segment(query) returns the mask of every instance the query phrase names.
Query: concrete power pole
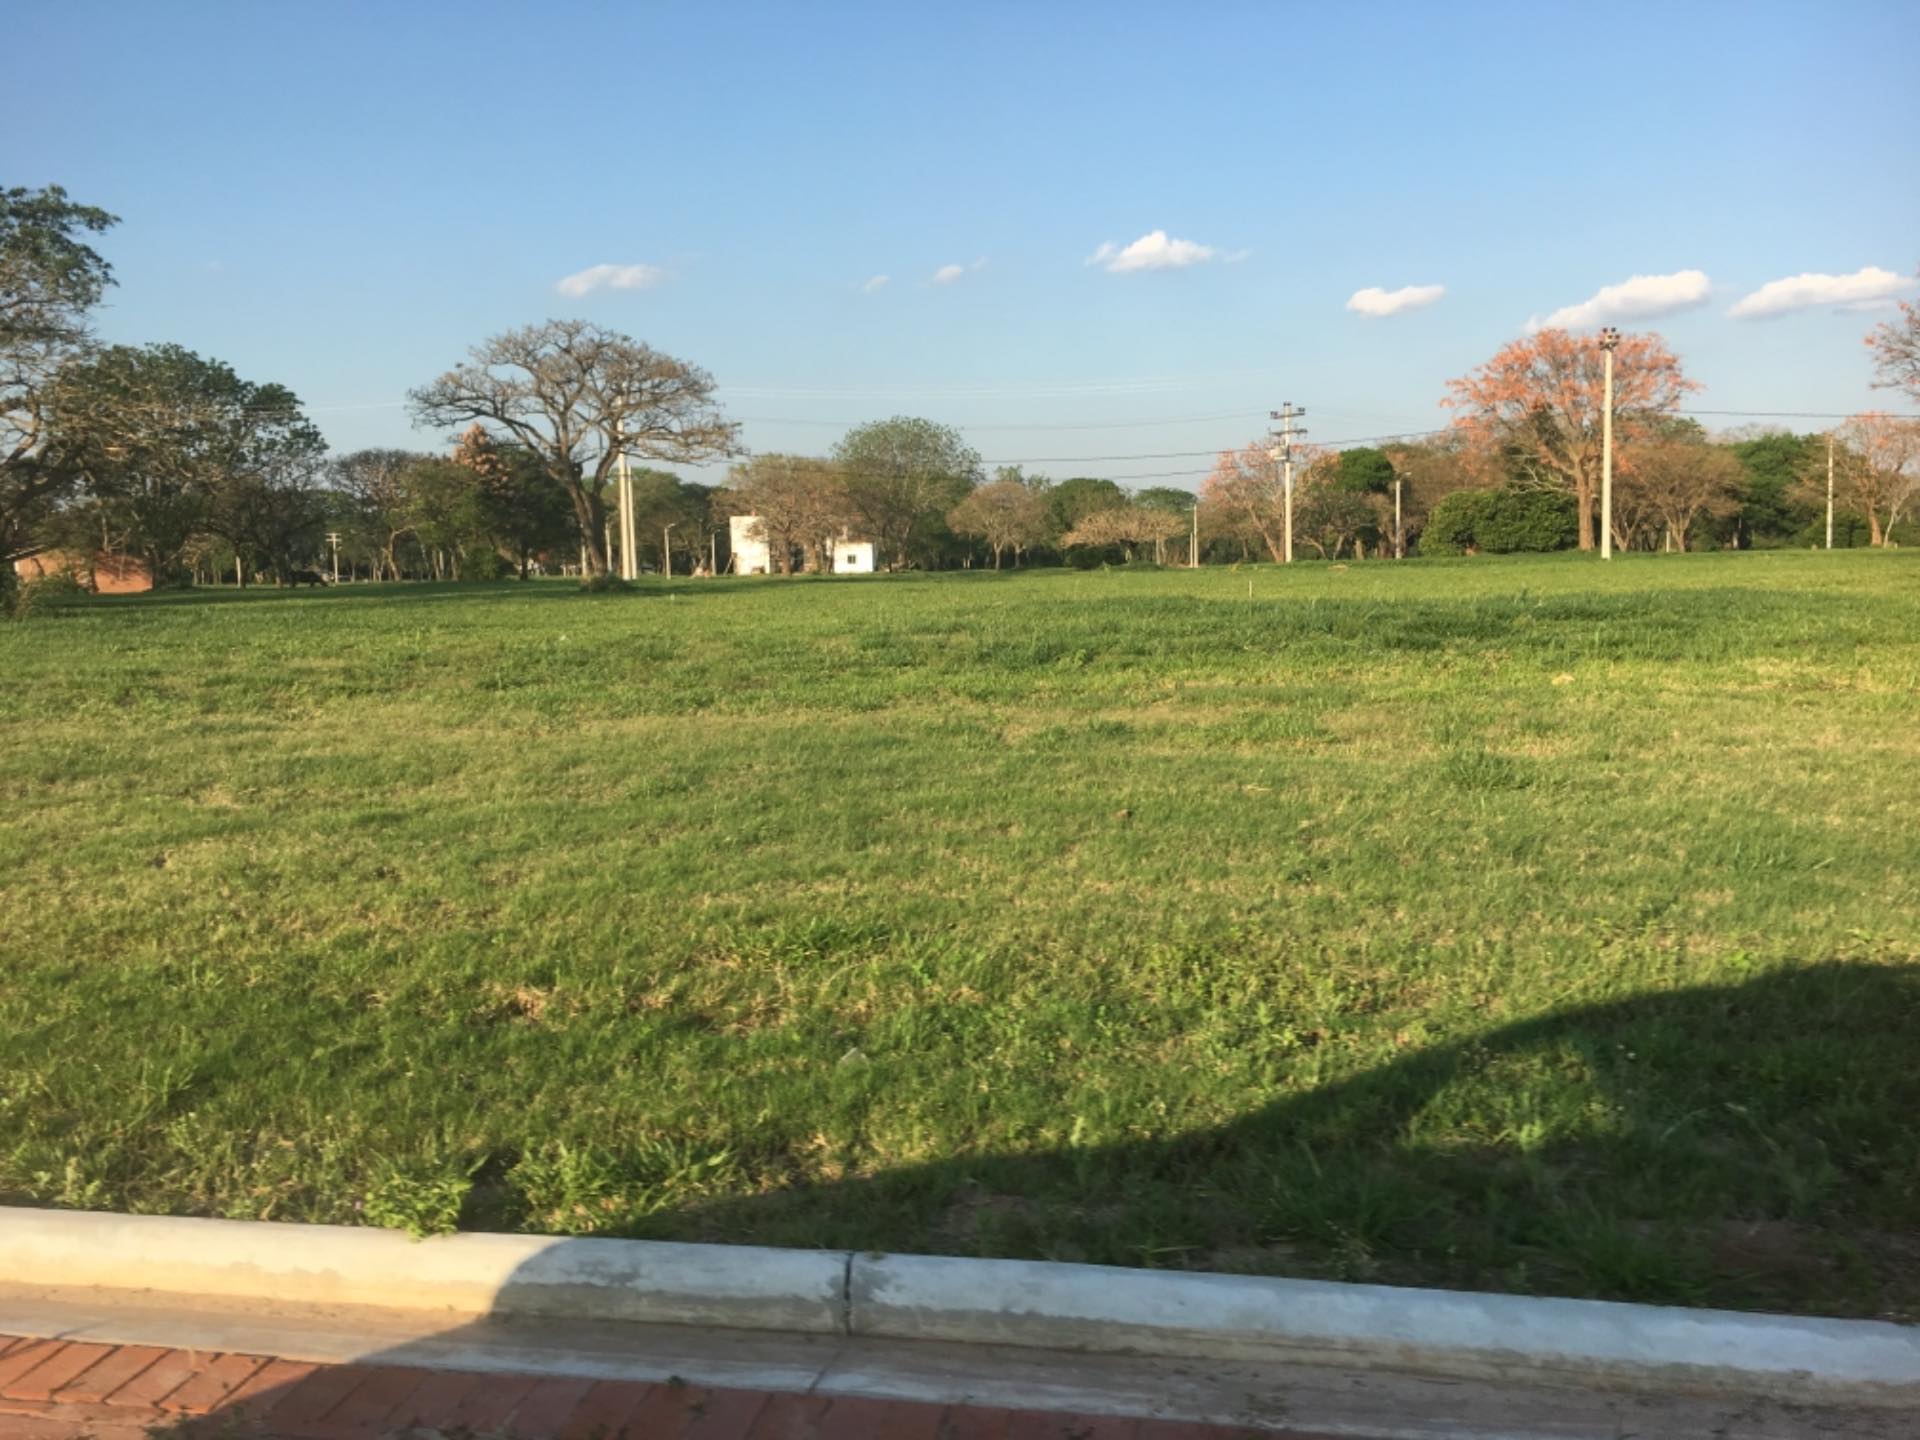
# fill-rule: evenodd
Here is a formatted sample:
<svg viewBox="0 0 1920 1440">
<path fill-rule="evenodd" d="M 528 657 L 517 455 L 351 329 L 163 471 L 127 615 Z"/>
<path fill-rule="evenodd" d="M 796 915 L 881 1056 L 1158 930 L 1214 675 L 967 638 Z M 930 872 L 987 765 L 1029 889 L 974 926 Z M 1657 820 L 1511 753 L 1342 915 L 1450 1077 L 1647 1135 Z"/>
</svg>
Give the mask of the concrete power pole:
<svg viewBox="0 0 1920 1440">
<path fill-rule="evenodd" d="M 1402 478 L 1396 470 L 1394 482 L 1394 518 L 1395 558 L 1404 560 L 1405 556 L 1404 541 L 1404 531 L 1402 519 Z"/>
<path fill-rule="evenodd" d="M 621 447 L 617 456 L 621 563 L 620 574 L 622 579 L 631 581 L 637 578 L 636 548 L 635 541 L 636 537 L 632 488 L 623 431 L 616 429 L 616 439 Z"/>
<path fill-rule="evenodd" d="M 1604 327 L 1600 333 L 1600 344 L 1604 352 L 1604 369 L 1601 546 L 1602 558 L 1610 560 L 1612 553 L 1612 534 L 1611 530 L 1613 455 L 1612 431 L 1613 427 L 1614 351 L 1620 339 L 1620 332 L 1615 327 Z"/>
<path fill-rule="evenodd" d="M 1305 409 L 1298 409 L 1289 401 L 1283 403 L 1281 410 L 1270 412 L 1270 418 L 1280 420 L 1282 424 L 1278 446 L 1270 450 L 1270 456 L 1278 460 L 1282 471 L 1284 506 L 1284 561 L 1291 564 L 1294 558 L 1293 530 L 1294 491 L 1291 443 L 1294 437 L 1306 433 L 1304 427 L 1296 427 L 1294 421 L 1306 414 Z"/>
<path fill-rule="evenodd" d="M 338 547 L 341 537 L 339 533 L 331 531 L 325 536 L 332 550 L 332 582 L 337 585 L 339 581 Z"/>
<path fill-rule="evenodd" d="M 1197 568 L 1199 563 L 1198 538 L 1198 516 L 1199 500 L 1196 495 L 1192 516 L 1192 524 L 1190 544 L 1189 568 Z"/>
<path fill-rule="evenodd" d="M 1830 432 L 1827 437 L 1827 473 L 1825 529 L 1825 548 L 1830 551 L 1833 547 L 1834 515 L 1834 438 Z"/>
</svg>

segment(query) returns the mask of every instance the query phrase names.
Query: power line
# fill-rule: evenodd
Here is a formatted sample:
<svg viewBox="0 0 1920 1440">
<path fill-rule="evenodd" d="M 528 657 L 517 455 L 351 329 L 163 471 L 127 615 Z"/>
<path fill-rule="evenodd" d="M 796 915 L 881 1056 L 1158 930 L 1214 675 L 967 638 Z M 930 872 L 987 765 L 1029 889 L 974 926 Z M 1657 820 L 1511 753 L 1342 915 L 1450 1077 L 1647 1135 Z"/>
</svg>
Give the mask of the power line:
<svg viewBox="0 0 1920 1440">
<path fill-rule="evenodd" d="M 1022 423 L 970 424 L 960 427 L 969 431 L 1071 431 L 1146 428 L 1186 424 L 1211 423 L 1235 419 L 1257 419 L 1265 413 L 1258 411 L 1231 411 L 1201 415 L 1122 421 L 1071 423 Z M 865 420 L 836 420 L 749 416 L 740 416 L 741 423 L 829 426 L 851 428 L 869 422 Z"/>
<path fill-rule="evenodd" d="M 1867 412 L 1861 411 L 1838 412 L 1772 411 L 1743 411 L 1688 408 L 1671 412 L 1683 416 L 1707 416 L 1745 418 L 1798 418 L 1821 419 L 1849 419 Z M 1896 419 L 1920 419 L 1920 413 L 1898 412 L 1883 412 Z"/>
</svg>

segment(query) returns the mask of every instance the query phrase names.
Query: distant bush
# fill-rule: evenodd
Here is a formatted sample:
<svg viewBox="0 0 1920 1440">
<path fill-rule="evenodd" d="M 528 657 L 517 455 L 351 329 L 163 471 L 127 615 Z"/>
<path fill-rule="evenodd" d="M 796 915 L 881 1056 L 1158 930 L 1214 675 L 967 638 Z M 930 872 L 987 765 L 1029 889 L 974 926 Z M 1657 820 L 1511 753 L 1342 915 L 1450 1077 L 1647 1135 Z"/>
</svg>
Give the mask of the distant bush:
<svg viewBox="0 0 1920 1440">
<path fill-rule="evenodd" d="M 591 594 L 624 593 L 633 591 L 635 587 L 629 582 L 616 576 L 602 574 L 589 576 L 583 579 L 580 586 L 582 592 Z"/>
<path fill-rule="evenodd" d="M 22 583 L 9 567 L 7 573 L 0 577 L 0 619 L 25 620 L 44 612 L 60 602 L 85 596 L 89 593 L 87 586 L 71 571 L 60 571 Z"/>
<path fill-rule="evenodd" d="M 1419 537 L 1419 551 L 1425 555 L 1462 555 L 1476 548 L 1476 534 L 1481 514 L 1495 492 L 1480 490 L 1460 490 L 1447 495 L 1435 504 Z"/>
<path fill-rule="evenodd" d="M 463 562 L 463 578 L 475 581 L 493 581 L 502 579 L 512 572 L 506 561 L 495 551 L 489 548 L 476 548 L 465 556 Z"/>
<path fill-rule="evenodd" d="M 1569 548 L 1577 542 L 1578 524 L 1577 511 L 1570 497 L 1539 490 L 1507 490 L 1494 493 L 1481 516 L 1477 533 L 1479 548 L 1490 553 L 1546 552 Z"/>
<path fill-rule="evenodd" d="M 1429 555 L 1458 555 L 1476 552 L 1497 553 L 1547 552 L 1568 548 L 1575 543 L 1578 531 L 1576 510 L 1569 497 L 1539 490 L 1459 490 L 1437 502 L 1420 537 L 1420 552 Z"/>
</svg>

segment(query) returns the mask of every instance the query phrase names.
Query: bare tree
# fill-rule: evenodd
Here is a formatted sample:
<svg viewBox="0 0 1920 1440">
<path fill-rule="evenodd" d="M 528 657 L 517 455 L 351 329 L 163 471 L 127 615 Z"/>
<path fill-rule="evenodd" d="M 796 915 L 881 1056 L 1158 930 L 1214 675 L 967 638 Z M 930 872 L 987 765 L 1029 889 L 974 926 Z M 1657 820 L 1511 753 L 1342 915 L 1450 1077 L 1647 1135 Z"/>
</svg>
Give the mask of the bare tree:
<svg viewBox="0 0 1920 1440">
<path fill-rule="evenodd" d="M 1043 495 L 1028 486 L 1017 474 L 997 479 L 971 492 L 948 516 L 948 522 L 954 533 L 982 540 L 992 552 L 995 570 L 1000 569 L 1004 551 L 1013 550 L 1017 562 L 1020 552 L 1044 540 L 1050 531 L 1050 519 Z"/>
<path fill-rule="evenodd" d="M 1152 542 L 1162 542 L 1186 532 L 1187 524 L 1185 517 L 1160 509 L 1132 503 L 1090 513 L 1063 536 L 1061 543 L 1067 547 L 1119 545 L 1126 547 L 1130 560 L 1134 545 Z"/>
<path fill-rule="evenodd" d="M 833 540 L 853 522 L 854 512 L 838 467 L 825 458 L 765 453 L 733 467 L 729 477 L 729 503 L 734 512 L 758 517 L 757 538 L 767 544 L 770 563 L 780 574 L 793 574 L 793 550 L 801 549 L 814 569 L 830 570 L 829 553 Z"/>
<path fill-rule="evenodd" d="M 738 427 L 724 418 L 714 399 L 714 381 L 706 371 L 585 320 L 553 320 L 495 335 L 470 351 L 470 361 L 409 394 L 418 421 L 452 428 L 477 423 L 535 453 L 572 502 L 591 574 L 605 575 L 609 569 L 605 545 L 606 495 L 621 451 L 638 458 L 690 463 L 733 453 Z"/>
<path fill-rule="evenodd" d="M 1841 446 L 1838 477 L 1858 511 L 1868 519 L 1871 546 L 1891 544 L 1891 532 L 1920 493 L 1920 421 L 1878 412 L 1866 412 L 1849 417 L 1834 433 Z"/>
<path fill-rule="evenodd" d="M 1866 343 L 1875 353 L 1876 387 L 1904 390 L 1909 397 L 1920 401 L 1920 302 L 1905 301 L 1900 304 L 1901 317 L 1897 320 L 1882 322 L 1866 337 Z"/>
<path fill-rule="evenodd" d="M 1692 548 L 1693 528 L 1699 521 L 1735 515 L 1746 471 L 1736 456 L 1724 447 L 1674 438 L 1641 447 L 1632 452 L 1616 481 L 1615 508 L 1616 539 L 1624 549 L 1643 536 L 1650 547 L 1658 543 L 1651 524 L 1657 520 L 1681 552 Z M 1631 519 L 1643 512 L 1640 525 L 1634 526 Z"/>
<path fill-rule="evenodd" d="M 414 452 L 392 449 L 367 449 L 334 458 L 329 467 L 332 488 L 350 498 L 357 518 L 365 527 L 374 552 L 376 573 L 383 564 L 387 580 L 399 579 L 396 557 L 397 545 L 412 533 L 416 521 L 408 475 L 411 468 L 427 457 Z"/>
</svg>

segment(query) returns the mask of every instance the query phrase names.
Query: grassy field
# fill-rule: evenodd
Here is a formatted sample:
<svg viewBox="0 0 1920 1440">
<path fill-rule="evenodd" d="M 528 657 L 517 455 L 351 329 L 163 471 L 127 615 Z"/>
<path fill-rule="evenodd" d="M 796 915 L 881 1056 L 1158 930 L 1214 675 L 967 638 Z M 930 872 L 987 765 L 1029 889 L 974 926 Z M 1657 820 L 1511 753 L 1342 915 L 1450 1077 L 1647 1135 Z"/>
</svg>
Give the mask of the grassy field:
<svg viewBox="0 0 1920 1440">
<path fill-rule="evenodd" d="M 0 635 L 0 1200 L 142 1211 L 1017 1255 L 1862 1314 L 1920 1316 L 1920 555 L 1853 553 L 1487 560 L 1245 570 L 656 582 L 631 595 L 583 596 L 569 584 L 197 594 L 83 602 Z"/>
</svg>

